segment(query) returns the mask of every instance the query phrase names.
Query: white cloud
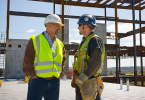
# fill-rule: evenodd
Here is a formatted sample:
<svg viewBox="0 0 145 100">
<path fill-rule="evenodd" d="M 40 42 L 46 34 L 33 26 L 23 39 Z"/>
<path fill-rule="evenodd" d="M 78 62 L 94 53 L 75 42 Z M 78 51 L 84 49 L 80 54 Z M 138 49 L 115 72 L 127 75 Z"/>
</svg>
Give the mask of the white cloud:
<svg viewBox="0 0 145 100">
<path fill-rule="evenodd" d="M 77 29 L 71 29 L 71 31 L 74 31 L 73 36 L 79 36 L 80 34 L 79 35 L 79 30 Z"/>
<path fill-rule="evenodd" d="M 142 45 L 145 46 L 145 34 L 143 34 L 142 37 Z"/>
<path fill-rule="evenodd" d="M 101 21 L 98 23 L 103 23 L 104 25 L 105 21 L 103 21 L 105 20 Z M 108 21 L 107 22 L 108 24 Z"/>
<path fill-rule="evenodd" d="M 71 31 L 79 32 L 79 30 L 77 29 L 71 29 Z"/>
<path fill-rule="evenodd" d="M 131 42 L 127 42 L 125 46 L 133 46 L 133 43 Z"/>
<path fill-rule="evenodd" d="M 31 30 L 27 30 L 26 33 L 32 33 L 36 31 L 33 29 L 29 29 Z"/>
<path fill-rule="evenodd" d="M 118 24 L 118 32 L 121 33 L 121 32 L 124 33 L 128 32 L 133 30 L 133 25 L 129 23 L 125 23 L 121 24 Z M 115 32 L 115 24 L 111 24 L 113 25 L 107 26 L 107 31 L 111 32 Z M 138 27 L 136 24 L 135 28 L 137 29 Z"/>
</svg>

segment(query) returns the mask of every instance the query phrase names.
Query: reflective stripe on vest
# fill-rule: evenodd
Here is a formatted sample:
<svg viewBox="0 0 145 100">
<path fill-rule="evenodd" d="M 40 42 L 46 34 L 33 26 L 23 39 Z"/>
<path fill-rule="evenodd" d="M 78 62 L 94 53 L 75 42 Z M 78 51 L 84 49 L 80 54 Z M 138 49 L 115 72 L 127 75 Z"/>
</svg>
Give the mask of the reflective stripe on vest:
<svg viewBox="0 0 145 100">
<path fill-rule="evenodd" d="M 37 58 L 36 56 L 37 62 L 39 62 L 39 57 L 40 49 L 40 45 L 39 36 L 36 36 L 36 42 L 38 53 Z M 36 65 L 35 64 L 35 66 L 36 66 Z"/>
<path fill-rule="evenodd" d="M 36 70 L 34 71 L 38 74 L 42 73 L 53 72 L 53 68 L 48 69 L 38 70 Z M 54 68 L 54 72 L 56 72 L 60 74 L 61 72 Z"/>
<path fill-rule="evenodd" d="M 43 62 L 36 62 L 35 61 L 34 66 L 47 65 L 52 65 L 53 63 L 53 61 L 47 61 Z M 57 66 L 62 68 L 62 64 L 59 63 L 54 61 L 54 64 L 57 65 Z M 37 59 L 39 59 L 38 57 Z"/>
</svg>

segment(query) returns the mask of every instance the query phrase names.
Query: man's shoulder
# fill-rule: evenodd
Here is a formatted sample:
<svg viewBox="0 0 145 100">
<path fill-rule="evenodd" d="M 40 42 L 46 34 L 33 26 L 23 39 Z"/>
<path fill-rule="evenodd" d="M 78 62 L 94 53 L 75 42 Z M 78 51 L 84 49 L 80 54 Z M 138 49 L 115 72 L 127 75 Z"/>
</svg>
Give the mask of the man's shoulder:
<svg viewBox="0 0 145 100">
<path fill-rule="evenodd" d="M 104 44 L 101 38 L 99 37 L 94 37 L 89 41 L 88 48 L 92 49 L 92 50 L 96 48 L 100 48 L 101 52 L 103 49 L 103 44 Z"/>
<path fill-rule="evenodd" d="M 93 37 L 90 41 L 89 43 L 91 44 L 93 42 L 99 43 L 98 42 L 103 44 L 103 40 L 99 37 Z"/>
</svg>

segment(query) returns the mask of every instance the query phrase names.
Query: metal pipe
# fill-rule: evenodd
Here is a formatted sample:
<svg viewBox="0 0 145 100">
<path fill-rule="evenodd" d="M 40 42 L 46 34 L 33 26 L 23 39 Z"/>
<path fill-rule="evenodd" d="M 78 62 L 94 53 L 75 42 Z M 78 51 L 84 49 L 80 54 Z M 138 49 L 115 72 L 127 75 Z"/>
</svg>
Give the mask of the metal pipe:
<svg viewBox="0 0 145 100">
<path fill-rule="evenodd" d="M 115 34 L 116 40 L 116 44 L 118 44 L 118 24 L 117 21 L 118 23 L 117 12 L 117 0 L 115 0 Z M 118 47 L 116 47 L 116 77 L 119 77 L 118 62 Z M 118 79 L 117 82 L 118 84 Z"/>
<path fill-rule="evenodd" d="M 127 78 L 126 81 L 127 87 L 127 91 L 129 91 L 129 78 Z"/>
<path fill-rule="evenodd" d="M 142 40 L 141 27 L 141 22 L 139 25 L 140 25 L 140 46 L 142 46 Z M 139 17 L 140 23 L 141 21 L 141 10 L 139 10 Z"/>
<path fill-rule="evenodd" d="M 135 85 L 137 85 L 137 73 L 136 60 L 136 40 L 135 27 L 135 13 L 134 0 L 132 0 L 132 10 L 133 24 L 133 36 L 134 50 L 134 79 L 135 83 L 134 81 Z"/>
<path fill-rule="evenodd" d="M 142 46 L 142 38 L 141 27 L 141 23 L 139 24 L 140 26 L 140 46 Z M 142 56 L 141 57 L 141 76 L 143 76 L 143 67 Z M 141 22 L 141 10 L 139 10 L 139 19 Z"/>
<path fill-rule="evenodd" d="M 143 76 L 143 60 L 141 55 L 140 59 L 141 67 L 141 76 Z M 140 27 L 140 46 L 142 46 L 142 38 L 141 27 L 141 23 L 139 25 Z M 139 10 L 139 17 L 140 23 L 141 21 L 141 10 Z M 141 83 L 142 87 L 144 84 L 143 80 Z M 142 54 L 142 51 L 141 52 Z"/>
<path fill-rule="evenodd" d="M 123 80 L 124 79 L 120 78 L 120 90 L 124 89 L 123 88 Z"/>
<path fill-rule="evenodd" d="M 67 81 L 66 80 L 66 75 L 64 75 L 63 78 L 63 80 Z"/>
<path fill-rule="evenodd" d="M 6 43 L 8 38 L 9 40 L 9 22 L 10 10 L 10 0 L 7 0 L 7 22 L 6 35 L 7 33 L 6 38 Z"/>
<path fill-rule="evenodd" d="M 121 73 L 121 66 L 120 59 L 120 55 L 119 57 L 119 73 Z M 120 39 L 118 39 L 119 43 L 119 47 L 120 45 Z M 120 52 L 120 49 L 119 50 Z"/>
<path fill-rule="evenodd" d="M 53 10 L 54 15 L 55 13 L 55 0 L 54 1 L 53 5 L 54 3 Z"/>
<path fill-rule="evenodd" d="M 64 25 L 64 0 L 61 0 L 62 4 L 62 22 Z M 63 43 L 64 40 L 64 26 L 62 26 L 62 32 L 61 39 Z"/>
</svg>

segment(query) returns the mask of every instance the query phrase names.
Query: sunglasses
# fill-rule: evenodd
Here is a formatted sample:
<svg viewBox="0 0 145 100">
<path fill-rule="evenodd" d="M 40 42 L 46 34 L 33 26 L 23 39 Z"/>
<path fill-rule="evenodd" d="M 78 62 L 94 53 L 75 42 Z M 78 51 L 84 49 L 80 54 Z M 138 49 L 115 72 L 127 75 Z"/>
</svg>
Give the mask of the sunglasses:
<svg viewBox="0 0 145 100">
<path fill-rule="evenodd" d="M 87 25 L 85 24 L 78 24 L 79 28 L 80 27 L 83 25 Z"/>
</svg>

